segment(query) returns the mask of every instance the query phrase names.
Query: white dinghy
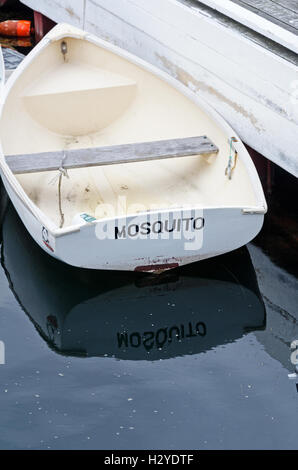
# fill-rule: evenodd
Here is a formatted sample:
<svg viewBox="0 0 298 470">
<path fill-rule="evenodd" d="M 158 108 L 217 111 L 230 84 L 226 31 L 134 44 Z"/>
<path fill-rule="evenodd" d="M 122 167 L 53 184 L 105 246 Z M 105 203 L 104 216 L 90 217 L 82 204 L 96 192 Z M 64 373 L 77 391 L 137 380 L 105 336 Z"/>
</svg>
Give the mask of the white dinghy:
<svg viewBox="0 0 298 470">
<path fill-rule="evenodd" d="M 35 241 L 51 255 L 71 265 L 96 269 L 133 270 L 158 272 L 233 250 L 249 242 L 261 229 L 266 208 L 266 202 L 257 173 L 246 149 L 234 132 L 221 117 L 194 93 L 166 74 L 124 51 L 81 30 L 62 24 L 54 28 L 23 61 L 5 86 L 0 122 L 2 153 L 0 159 L 1 173 L 5 187 L 21 219 Z"/>
</svg>

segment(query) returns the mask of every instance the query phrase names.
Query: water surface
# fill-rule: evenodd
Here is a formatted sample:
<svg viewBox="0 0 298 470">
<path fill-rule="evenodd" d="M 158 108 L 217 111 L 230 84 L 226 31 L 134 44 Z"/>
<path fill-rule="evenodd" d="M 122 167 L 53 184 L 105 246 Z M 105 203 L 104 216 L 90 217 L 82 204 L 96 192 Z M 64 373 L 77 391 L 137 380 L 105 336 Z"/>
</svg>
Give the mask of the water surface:
<svg viewBox="0 0 298 470">
<path fill-rule="evenodd" d="M 251 245 L 226 255 L 188 266 L 158 278 L 135 273 L 97 272 L 72 268 L 51 258 L 39 248 L 27 233 L 10 204 L 2 223 L 0 286 L 0 340 L 4 341 L 6 349 L 6 364 L 0 366 L 0 448 L 5 449 L 248 449 L 297 448 L 297 399 L 296 382 L 287 377 L 295 369 L 290 360 L 290 342 L 298 338 L 297 317 L 297 279 L 276 265 L 256 246 Z"/>
</svg>

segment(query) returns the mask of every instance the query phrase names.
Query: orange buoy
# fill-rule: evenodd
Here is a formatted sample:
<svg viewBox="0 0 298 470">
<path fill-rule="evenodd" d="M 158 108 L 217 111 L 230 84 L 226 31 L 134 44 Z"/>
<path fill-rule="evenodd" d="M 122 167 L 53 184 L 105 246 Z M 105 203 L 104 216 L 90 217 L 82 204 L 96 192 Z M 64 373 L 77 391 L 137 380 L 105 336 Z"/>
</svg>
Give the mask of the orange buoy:
<svg viewBox="0 0 298 470">
<path fill-rule="evenodd" d="M 6 20 L 8 21 L 0 22 L 0 35 L 4 36 L 17 37 L 26 37 L 30 36 L 32 31 L 31 28 L 31 21 L 25 20 Z"/>
</svg>

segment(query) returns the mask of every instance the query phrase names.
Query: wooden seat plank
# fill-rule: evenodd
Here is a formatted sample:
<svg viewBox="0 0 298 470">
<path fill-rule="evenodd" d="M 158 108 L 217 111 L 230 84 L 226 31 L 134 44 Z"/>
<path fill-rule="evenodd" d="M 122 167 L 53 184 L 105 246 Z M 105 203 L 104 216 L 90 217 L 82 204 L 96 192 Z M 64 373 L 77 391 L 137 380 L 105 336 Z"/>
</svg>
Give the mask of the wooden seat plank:
<svg viewBox="0 0 298 470">
<path fill-rule="evenodd" d="M 49 171 L 57 170 L 60 168 L 68 169 L 127 163 L 146 161 L 187 156 L 218 153 L 218 149 L 207 136 L 199 136 L 184 138 L 138 143 L 90 148 L 28 154 L 8 155 L 5 157 L 8 165 L 13 173 L 18 174 Z"/>
</svg>

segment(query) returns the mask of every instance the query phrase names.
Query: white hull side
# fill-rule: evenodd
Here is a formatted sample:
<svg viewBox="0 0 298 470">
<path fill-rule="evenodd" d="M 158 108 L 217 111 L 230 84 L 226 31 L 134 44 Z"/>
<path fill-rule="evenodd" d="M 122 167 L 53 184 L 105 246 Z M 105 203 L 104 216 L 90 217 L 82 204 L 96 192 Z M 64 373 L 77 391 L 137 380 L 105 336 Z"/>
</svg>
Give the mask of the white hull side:
<svg viewBox="0 0 298 470">
<path fill-rule="evenodd" d="M 43 224 L 38 219 L 24 203 L 18 196 L 11 185 L 8 181 L 2 171 L 1 176 L 3 183 L 8 195 L 18 214 L 24 225 L 32 237 L 39 246 L 44 250 L 44 245 L 42 237 L 42 232 Z M 54 257 L 58 258 L 54 252 L 49 253 Z M 47 230 L 51 233 L 49 228 L 47 226 Z"/>
<path fill-rule="evenodd" d="M 257 235 L 263 224 L 263 214 L 244 215 L 241 209 L 233 208 L 230 209 L 206 209 L 202 211 L 204 219 L 204 227 L 198 237 L 198 244 L 195 238 L 191 241 L 183 237 L 176 239 L 177 233 L 170 235 L 169 239 L 153 239 L 149 236 L 143 239 L 134 237 L 122 239 L 107 239 L 99 240 L 96 235 L 96 231 L 101 223 L 83 226 L 80 231 L 56 238 L 56 248 L 58 257 L 67 263 L 77 266 L 98 269 L 156 271 L 169 267 L 181 266 L 190 263 L 225 253 L 244 245 Z M 140 223 L 145 219 L 138 217 L 125 219 L 126 226 L 130 226 L 133 218 L 133 225 Z M 177 218 L 177 213 L 173 212 L 172 216 Z M 80 245 L 80 250 L 76 249 Z"/>
<path fill-rule="evenodd" d="M 17 196 L 2 173 L 3 183 L 14 206 L 28 231 L 37 244 L 50 255 L 68 264 L 79 267 L 93 269 L 157 271 L 183 265 L 222 254 L 243 246 L 256 236 L 262 227 L 264 214 L 244 214 L 240 208 L 205 209 L 196 209 L 196 213 L 204 218 L 204 226 L 198 233 L 197 238 L 185 238 L 175 231 L 175 235 L 170 234 L 168 239 L 161 239 L 161 235 L 151 234 L 141 239 L 134 236 L 129 237 L 126 230 L 126 238 L 115 239 L 113 228 L 117 225 L 123 227 L 144 222 L 144 216 L 129 217 L 112 221 L 111 238 L 99 239 L 98 235 L 106 231 L 106 222 L 98 222 L 84 225 L 74 230 L 63 233 L 58 236 L 53 235 L 49 227 L 45 227 L 31 212 Z M 177 219 L 183 217 L 180 211 L 171 211 L 170 217 Z M 48 237 L 47 244 L 44 239 L 44 229 L 46 229 Z M 157 211 L 156 220 L 162 218 L 161 213 Z M 154 214 L 149 215 L 154 219 Z"/>
<path fill-rule="evenodd" d="M 268 158 L 294 175 L 298 176 L 298 162 L 296 148 L 298 129 L 298 110 L 297 101 L 298 79 L 297 66 L 274 53 L 262 47 L 243 35 L 237 29 L 231 30 L 211 17 L 200 13 L 199 6 L 193 7 L 181 0 L 163 0 L 162 7 L 160 0 L 79 0 L 58 8 L 53 0 L 22 0 L 25 4 L 58 22 L 65 21 L 80 27 L 125 49 L 167 72 L 204 97 L 227 121 L 236 131 L 243 141 Z"/>
</svg>

